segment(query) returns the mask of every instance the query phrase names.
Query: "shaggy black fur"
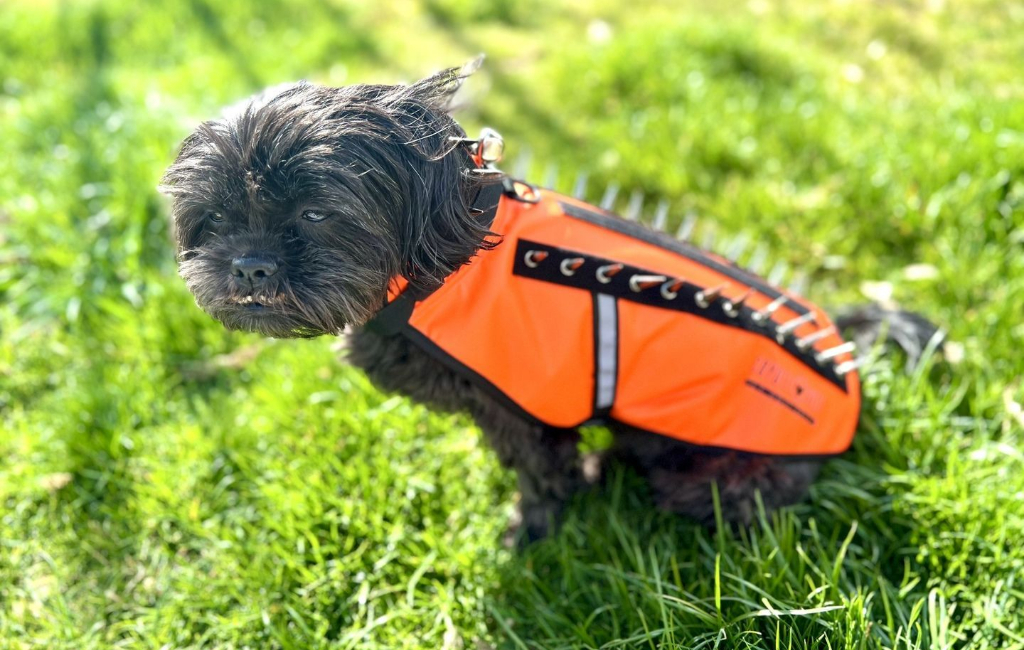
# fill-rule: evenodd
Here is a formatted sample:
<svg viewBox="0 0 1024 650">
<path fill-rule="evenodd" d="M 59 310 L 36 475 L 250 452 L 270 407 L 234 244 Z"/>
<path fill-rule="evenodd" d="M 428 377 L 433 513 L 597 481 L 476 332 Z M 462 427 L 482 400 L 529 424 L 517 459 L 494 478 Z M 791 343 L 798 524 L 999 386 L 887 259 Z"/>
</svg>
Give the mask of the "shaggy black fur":
<svg viewBox="0 0 1024 650">
<path fill-rule="evenodd" d="M 466 73 L 450 69 L 411 85 L 364 85 L 330 88 L 303 83 L 252 100 L 234 116 L 204 123 L 188 138 L 164 179 L 163 190 L 172 196 L 181 273 L 202 308 L 230 328 L 256 331 L 279 338 L 339 334 L 344 326 L 354 326 L 349 356 L 381 388 L 400 392 L 439 409 L 471 412 L 504 464 L 515 469 L 519 479 L 522 540 L 544 536 L 570 496 L 584 483 L 576 431 L 545 428 L 525 421 L 477 387 L 439 365 L 403 337 L 378 334 L 361 326 L 384 304 L 389 280 L 401 274 L 415 291 L 430 291 L 483 247 L 489 233 L 467 207 L 479 183 L 468 171 L 468 157 L 449 140 L 465 134 L 447 112 L 450 100 Z M 758 490 L 768 509 L 801 499 L 818 470 L 819 462 L 704 452 L 662 436 L 620 428 L 612 453 L 647 476 L 660 506 L 707 522 L 713 518 L 711 482 L 718 484 L 726 520 L 749 522 Z M 922 334 L 911 327 L 908 335 L 919 342 Z"/>
<path fill-rule="evenodd" d="M 449 137 L 465 134 L 444 109 L 462 79 L 454 68 L 409 86 L 359 85 L 333 89 L 301 82 L 271 96 L 256 98 L 234 117 L 203 123 L 185 142 L 178 157 L 164 177 L 162 189 L 172 197 L 181 273 L 202 308 L 230 328 L 253 330 L 280 337 L 339 333 L 345 325 L 363 323 L 384 303 L 388 281 L 401 274 L 415 290 L 431 290 L 482 247 L 489 232 L 470 216 L 467 202 L 477 181 L 465 172 L 466 157 L 452 154 Z M 256 256 L 275 268 L 255 284 L 247 274 L 225 272 L 239 256 Z"/>
</svg>

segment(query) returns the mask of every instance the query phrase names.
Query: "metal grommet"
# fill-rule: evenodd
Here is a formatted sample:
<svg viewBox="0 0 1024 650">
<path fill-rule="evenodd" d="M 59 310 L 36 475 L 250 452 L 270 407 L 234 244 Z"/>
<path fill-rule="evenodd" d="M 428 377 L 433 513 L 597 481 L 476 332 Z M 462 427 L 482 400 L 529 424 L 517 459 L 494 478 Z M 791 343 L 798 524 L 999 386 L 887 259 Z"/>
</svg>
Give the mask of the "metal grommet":
<svg viewBox="0 0 1024 650">
<path fill-rule="evenodd" d="M 524 254 L 524 263 L 531 268 L 537 268 L 539 263 L 548 257 L 549 253 L 544 251 L 530 250 Z"/>
<path fill-rule="evenodd" d="M 739 297 L 734 299 L 727 299 L 723 301 L 722 307 L 725 314 L 731 318 L 735 318 L 739 316 L 742 306 L 753 292 L 753 288 L 749 290 Z"/>
<path fill-rule="evenodd" d="M 611 264 L 609 265 L 601 266 L 596 271 L 596 278 L 601 284 L 606 284 L 611 282 L 613 276 L 619 272 L 624 268 L 624 264 Z"/>
<path fill-rule="evenodd" d="M 699 291 L 695 295 L 695 302 L 702 308 L 708 308 L 712 302 L 718 299 L 722 291 L 727 285 L 720 285 L 720 286 Z"/>
<path fill-rule="evenodd" d="M 666 300 L 674 300 L 678 295 L 678 289 L 685 283 L 681 280 L 677 280 L 675 281 L 668 281 L 662 284 L 660 291 L 662 296 Z"/>
<path fill-rule="evenodd" d="M 566 276 L 571 276 L 575 274 L 576 270 L 582 266 L 584 262 L 584 258 L 567 258 L 561 262 L 560 267 L 561 273 Z"/>
<path fill-rule="evenodd" d="M 644 290 L 665 282 L 669 279 L 665 276 L 659 275 L 634 275 L 630 278 L 629 283 L 630 289 L 634 292 L 638 293 Z"/>
<path fill-rule="evenodd" d="M 506 194 L 512 198 L 521 202 L 529 204 L 535 204 L 540 202 L 541 198 L 540 190 L 536 187 L 524 181 L 510 179 L 508 176 L 505 176 L 504 183 Z"/>
</svg>

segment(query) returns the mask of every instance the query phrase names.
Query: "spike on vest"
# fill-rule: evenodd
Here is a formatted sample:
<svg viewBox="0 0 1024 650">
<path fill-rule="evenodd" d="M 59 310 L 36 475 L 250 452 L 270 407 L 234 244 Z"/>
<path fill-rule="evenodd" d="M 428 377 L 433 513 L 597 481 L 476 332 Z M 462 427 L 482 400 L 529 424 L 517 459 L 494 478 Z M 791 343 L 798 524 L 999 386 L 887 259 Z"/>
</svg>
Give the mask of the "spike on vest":
<svg viewBox="0 0 1024 650">
<path fill-rule="evenodd" d="M 849 447 L 860 415 L 860 384 L 849 355 L 825 311 L 718 256 L 564 195 L 531 188 L 512 193 L 495 184 L 482 189 L 477 199 L 498 238 L 498 246 L 480 252 L 427 297 L 412 297 L 401 280 L 393 283 L 387 306 L 367 325 L 374 330 L 399 333 L 527 419 L 560 429 L 593 423 L 619 423 L 703 447 L 769 455 L 826 456 L 841 453 Z"/>
</svg>

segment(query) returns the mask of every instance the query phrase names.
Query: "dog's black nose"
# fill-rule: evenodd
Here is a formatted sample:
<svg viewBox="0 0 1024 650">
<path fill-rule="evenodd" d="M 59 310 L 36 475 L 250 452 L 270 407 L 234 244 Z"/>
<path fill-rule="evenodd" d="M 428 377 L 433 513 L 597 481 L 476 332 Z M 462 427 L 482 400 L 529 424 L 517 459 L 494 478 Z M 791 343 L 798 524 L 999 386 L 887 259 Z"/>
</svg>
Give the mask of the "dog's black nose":
<svg viewBox="0 0 1024 650">
<path fill-rule="evenodd" d="M 248 254 L 232 260 L 231 269 L 232 275 L 237 278 L 246 280 L 255 285 L 274 275 L 278 270 L 278 264 L 271 256 L 263 254 Z"/>
</svg>

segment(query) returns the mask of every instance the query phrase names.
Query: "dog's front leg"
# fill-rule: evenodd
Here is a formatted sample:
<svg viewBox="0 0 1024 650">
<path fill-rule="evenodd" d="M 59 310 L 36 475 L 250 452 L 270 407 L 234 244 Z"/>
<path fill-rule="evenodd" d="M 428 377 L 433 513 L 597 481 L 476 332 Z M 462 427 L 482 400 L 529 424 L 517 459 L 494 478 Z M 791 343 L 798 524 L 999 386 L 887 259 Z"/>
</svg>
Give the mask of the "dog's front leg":
<svg viewBox="0 0 1024 650">
<path fill-rule="evenodd" d="M 474 416 L 503 465 L 516 471 L 520 495 L 517 513 L 511 522 L 506 537 L 506 543 L 526 544 L 547 536 L 558 524 L 565 504 L 583 483 L 578 449 L 579 435 L 575 430 L 551 428 L 529 422 L 513 414 L 497 403 L 485 401 L 474 408 Z"/>
<path fill-rule="evenodd" d="M 544 537 L 557 522 L 566 501 L 580 487 L 582 480 L 578 448 L 579 434 L 574 430 L 545 427 L 519 416 L 497 401 L 486 391 L 436 361 L 401 335 L 384 336 L 359 328 L 352 335 L 348 351 L 349 361 L 364 369 L 374 384 L 385 390 L 400 392 L 434 408 L 447 411 L 469 411 L 483 431 L 488 442 L 504 465 L 516 470 L 521 494 L 518 513 L 510 528 L 508 538 L 526 542 Z"/>
</svg>

